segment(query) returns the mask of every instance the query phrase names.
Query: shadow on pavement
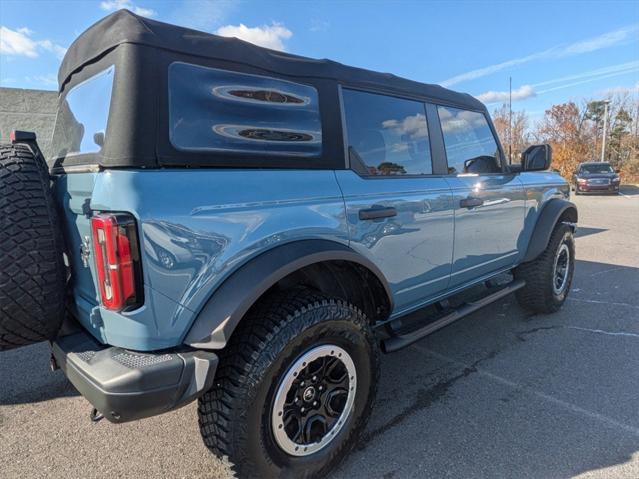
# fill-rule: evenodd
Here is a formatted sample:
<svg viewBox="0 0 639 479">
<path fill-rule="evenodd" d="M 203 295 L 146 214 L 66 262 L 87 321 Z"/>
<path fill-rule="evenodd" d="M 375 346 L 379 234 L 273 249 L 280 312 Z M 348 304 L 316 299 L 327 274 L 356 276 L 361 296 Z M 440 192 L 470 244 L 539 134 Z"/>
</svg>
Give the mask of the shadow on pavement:
<svg viewBox="0 0 639 479">
<path fill-rule="evenodd" d="M 9 405 L 33 403 L 64 397 L 76 396 L 79 394 L 67 379 L 61 371 L 52 372 L 49 365 L 50 349 L 48 343 L 40 343 L 8 351 L 0 352 L 0 376 L 1 380 L 0 395 L 0 405 Z"/>
<path fill-rule="evenodd" d="M 576 231 L 575 237 L 578 238 L 596 234 L 601 233 L 607 231 L 607 229 L 600 228 L 586 227 L 578 226 L 577 233 Z"/>
<path fill-rule="evenodd" d="M 376 404 L 362 439 L 334 477 L 398 479 L 408 477 L 567 477 L 627 462 L 639 451 L 639 397 L 636 393 L 639 382 L 639 282 L 639 268 L 578 260 L 571 298 L 558 313 L 546 316 L 530 314 L 519 307 L 511 295 L 403 350 L 385 357 Z M 0 353 L 0 406 L 34 403 L 78 394 L 59 371 L 52 374 L 48 368 L 48 345 L 43 343 L 16 350 Z M 596 331 L 632 333 L 627 336 L 601 334 Z M 614 288 L 624 284 L 625 292 Z"/>
<path fill-rule="evenodd" d="M 623 185 L 623 183 L 620 187 L 620 192 L 628 196 L 634 196 L 639 195 L 639 186 L 635 185 Z"/>
<path fill-rule="evenodd" d="M 520 308 L 513 296 L 491 305 L 400 352 L 385 357 L 378 399 L 366 430 L 354 452 L 336 474 L 338 478 L 377 477 L 389 478 L 420 477 L 568 477 L 629 462 L 639 450 L 639 396 L 636 392 L 639 381 L 639 318 L 639 268 L 577 260 L 573 294 L 560 311 L 551 315 L 535 315 Z M 627 291 L 618 291 L 617 285 L 626 285 Z"/>
</svg>

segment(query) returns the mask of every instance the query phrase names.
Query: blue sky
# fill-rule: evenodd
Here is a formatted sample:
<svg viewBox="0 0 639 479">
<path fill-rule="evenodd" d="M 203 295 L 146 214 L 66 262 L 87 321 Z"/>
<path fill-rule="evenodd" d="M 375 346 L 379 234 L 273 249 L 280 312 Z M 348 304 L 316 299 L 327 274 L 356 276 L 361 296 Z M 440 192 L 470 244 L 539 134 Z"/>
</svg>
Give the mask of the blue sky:
<svg viewBox="0 0 639 479">
<path fill-rule="evenodd" d="M 526 109 L 534 122 L 553 103 L 602 97 L 617 92 L 627 92 L 639 99 L 639 1 L 466 2 L 385 2 L 369 1 L 323 2 L 284 1 L 124 0 L 0 0 L 0 86 L 57 89 L 56 72 L 65 49 L 79 33 L 114 9 L 125 7 L 155 19 L 211 32 L 240 37 L 267 46 L 311 57 L 329 58 L 349 64 L 392 73 L 423 82 L 436 83 L 473 94 L 489 104 L 491 111 L 506 97 L 509 75 L 513 78 L 514 109 Z"/>
</svg>

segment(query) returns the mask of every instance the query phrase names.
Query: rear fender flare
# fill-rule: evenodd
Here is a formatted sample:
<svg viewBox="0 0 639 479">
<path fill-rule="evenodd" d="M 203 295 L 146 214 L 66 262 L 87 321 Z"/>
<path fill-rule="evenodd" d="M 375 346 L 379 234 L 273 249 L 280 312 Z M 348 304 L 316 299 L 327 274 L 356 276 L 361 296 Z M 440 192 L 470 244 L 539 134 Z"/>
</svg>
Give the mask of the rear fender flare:
<svg viewBox="0 0 639 479">
<path fill-rule="evenodd" d="M 304 267 L 325 261 L 341 260 L 356 263 L 367 268 L 379 279 L 385 290 L 392 308 L 392 295 L 391 290 L 382 272 L 369 260 L 345 245 L 327 240 L 301 240 L 276 247 L 252 259 L 233 273 L 216 289 L 199 314 L 184 339 L 184 343 L 192 347 L 202 349 L 221 349 L 225 347 L 232 333 L 242 318 L 252 305 L 271 287 L 290 274 Z"/>
</svg>

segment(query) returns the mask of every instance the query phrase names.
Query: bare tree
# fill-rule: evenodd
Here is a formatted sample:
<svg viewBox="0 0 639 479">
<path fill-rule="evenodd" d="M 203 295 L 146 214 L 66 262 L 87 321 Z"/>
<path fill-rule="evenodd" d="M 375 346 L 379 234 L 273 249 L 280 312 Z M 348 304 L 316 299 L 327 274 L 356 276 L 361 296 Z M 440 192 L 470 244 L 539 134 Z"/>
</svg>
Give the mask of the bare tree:
<svg viewBox="0 0 639 479">
<path fill-rule="evenodd" d="M 509 109 L 507 104 L 503 104 L 500 108 L 496 109 L 493 114 L 493 121 L 497 132 L 505 152 L 512 151 L 512 159 L 514 163 L 518 163 L 521 154 L 529 144 L 529 122 L 528 117 L 525 111 L 512 111 L 512 130 L 509 135 Z"/>
</svg>

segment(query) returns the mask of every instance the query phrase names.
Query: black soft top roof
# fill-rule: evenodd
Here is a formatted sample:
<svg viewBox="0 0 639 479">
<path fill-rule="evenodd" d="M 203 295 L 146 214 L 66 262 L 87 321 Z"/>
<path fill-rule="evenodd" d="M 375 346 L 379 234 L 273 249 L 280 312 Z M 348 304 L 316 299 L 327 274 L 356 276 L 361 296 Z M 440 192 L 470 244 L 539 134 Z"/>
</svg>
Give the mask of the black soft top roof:
<svg viewBox="0 0 639 479">
<path fill-rule="evenodd" d="M 451 91 L 440 86 L 412 81 L 387 73 L 382 73 L 348 66 L 326 59 L 313 59 L 263 48 L 235 38 L 226 38 L 157 21 L 136 15 L 127 10 L 120 10 L 97 22 L 78 37 L 68 49 L 59 71 L 58 78 L 61 92 L 73 73 L 92 63 L 111 50 L 122 44 L 137 44 L 188 55 L 246 64 L 272 73 L 292 76 L 329 79 L 367 85 L 385 90 L 437 99 L 473 109 L 486 109 L 482 103 L 470 95 Z"/>
</svg>

